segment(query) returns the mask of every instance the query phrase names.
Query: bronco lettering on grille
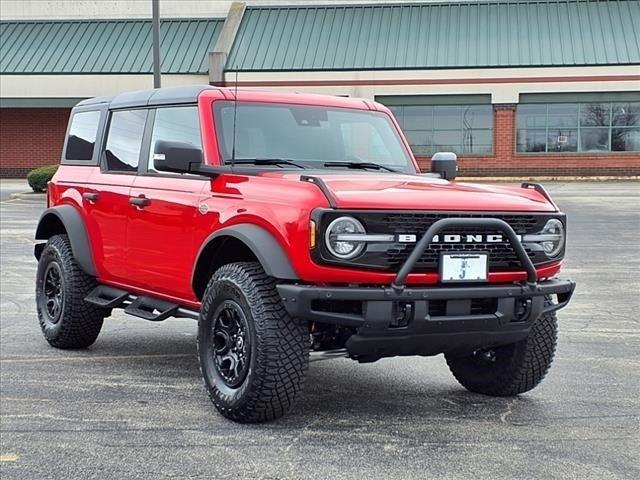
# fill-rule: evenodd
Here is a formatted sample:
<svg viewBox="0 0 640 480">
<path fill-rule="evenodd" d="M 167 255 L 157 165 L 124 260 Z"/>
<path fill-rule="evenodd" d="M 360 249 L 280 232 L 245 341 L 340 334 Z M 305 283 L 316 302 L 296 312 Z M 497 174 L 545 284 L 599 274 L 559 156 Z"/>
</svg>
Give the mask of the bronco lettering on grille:
<svg viewBox="0 0 640 480">
<path fill-rule="evenodd" d="M 435 235 L 433 239 L 433 243 L 500 243 L 504 242 L 503 236 L 499 234 L 490 234 L 486 235 L 480 234 L 466 234 L 462 235 L 458 234 L 446 234 L 442 235 Z M 397 243 L 415 243 L 417 240 L 417 236 L 412 234 L 401 234 L 397 236 Z"/>
</svg>

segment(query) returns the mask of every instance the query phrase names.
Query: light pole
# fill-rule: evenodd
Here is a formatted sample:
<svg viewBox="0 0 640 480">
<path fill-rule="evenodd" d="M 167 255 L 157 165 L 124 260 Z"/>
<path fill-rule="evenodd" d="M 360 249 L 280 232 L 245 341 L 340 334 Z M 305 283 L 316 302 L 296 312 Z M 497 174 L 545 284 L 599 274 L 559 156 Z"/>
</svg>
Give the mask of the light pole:
<svg viewBox="0 0 640 480">
<path fill-rule="evenodd" d="M 161 64 L 160 47 L 160 23 L 159 0 L 152 0 L 152 17 L 153 39 L 153 66 L 154 88 L 161 88 L 161 73 L 160 68 Z"/>
</svg>

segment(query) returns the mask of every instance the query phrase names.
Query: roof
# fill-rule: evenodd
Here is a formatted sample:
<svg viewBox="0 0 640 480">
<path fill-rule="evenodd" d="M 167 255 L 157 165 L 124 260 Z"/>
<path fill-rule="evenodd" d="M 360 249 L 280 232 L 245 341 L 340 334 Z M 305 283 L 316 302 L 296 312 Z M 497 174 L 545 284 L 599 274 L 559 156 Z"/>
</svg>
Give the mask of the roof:
<svg viewBox="0 0 640 480">
<path fill-rule="evenodd" d="M 107 106 L 111 109 L 139 107 L 191 103 L 197 102 L 201 94 L 206 97 L 230 100 L 237 98 L 239 102 L 246 101 L 277 103 L 284 103 L 305 105 L 350 108 L 366 110 L 387 110 L 384 106 L 367 100 L 351 97 L 344 97 L 304 93 L 274 92 L 259 90 L 222 88 L 205 85 L 187 85 L 125 92 L 114 96 L 104 96 L 85 99 L 76 104 L 76 107 L 84 107 Z"/>
<path fill-rule="evenodd" d="M 81 101 L 75 106 L 80 107 L 102 104 L 109 104 L 110 108 L 136 107 L 158 105 L 165 105 L 196 102 L 200 94 L 206 90 L 220 90 L 217 88 L 206 85 L 188 85 L 186 86 L 168 87 L 155 89 L 141 90 L 122 93 L 118 95 L 107 97 L 95 97 Z"/>
<path fill-rule="evenodd" d="M 640 0 L 594 0 L 502 1 L 413 4 L 264 7 L 248 7 L 226 66 L 227 70 L 254 71 L 355 70 L 557 66 L 640 64 Z"/>
<path fill-rule="evenodd" d="M 150 19 L 132 20 L 28 21 L 0 21 L 0 74 L 131 74 L 152 72 L 152 23 Z M 212 50 L 223 24 L 224 19 L 173 19 L 161 21 L 162 73 L 179 74 L 206 74 L 208 70 L 208 52 Z"/>
</svg>

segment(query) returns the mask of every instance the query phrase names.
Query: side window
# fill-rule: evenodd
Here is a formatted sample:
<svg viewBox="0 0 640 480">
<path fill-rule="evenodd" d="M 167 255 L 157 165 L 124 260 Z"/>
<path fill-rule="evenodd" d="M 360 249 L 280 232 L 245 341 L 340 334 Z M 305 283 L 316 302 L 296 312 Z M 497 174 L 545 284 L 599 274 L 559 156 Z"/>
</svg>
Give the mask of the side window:
<svg viewBox="0 0 640 480">
<path fill-rule="evenodd" d="M 158 141 L 169 141 L 187 143 L 202 150 L 198 110 L 196 106 L 186 106 L 184 107 L 178 107 L 158 108 L 156 111 L 151 141 L 151 145 L 148 166 L 149 171 L 156 171 L 154 161 L 155 146 Z"/>
<path fill-rule="evenodd" d="M 100 111 L 87 111 L 75 113 L 72 118 L 69 130 L 65 155 L 64 159 L 78 161 L 92 161 L 100 117 Z"/>
<path fill-rule="evenodd" d="M 106 166 L 108 171 L 136 172 L 139 161 L 141 147 L 146 118 L 147 114 L 147 110 L 131 110 L 129 111 L 117 111 L 112 113 L 107 138 L 105 150 Z"/>
</svg>

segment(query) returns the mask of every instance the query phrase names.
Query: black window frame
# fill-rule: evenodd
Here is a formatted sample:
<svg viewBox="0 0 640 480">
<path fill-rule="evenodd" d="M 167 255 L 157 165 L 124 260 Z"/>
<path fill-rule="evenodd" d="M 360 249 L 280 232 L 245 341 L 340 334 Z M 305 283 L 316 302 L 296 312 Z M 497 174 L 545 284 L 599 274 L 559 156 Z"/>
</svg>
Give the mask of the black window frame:
<svg viewBox="0 0 640 480">
<path fill-rule="evenodd" d="M 100 165 L 104 137 L 105 125 L 108 108 L 107 104 L 90 105 L 73 108 L 70 113 L 69 119 L 65 133 L 65 137 L 60 160 L 60 165 L 83 166 L 90 166 L 94 167 Z M 86 160 L 70 159 L 66 158 L 69 136 L 73 119 L 77 113 L 98 112 L 100 113 L 92 157 L 90 160 Z"/>
</svg>

